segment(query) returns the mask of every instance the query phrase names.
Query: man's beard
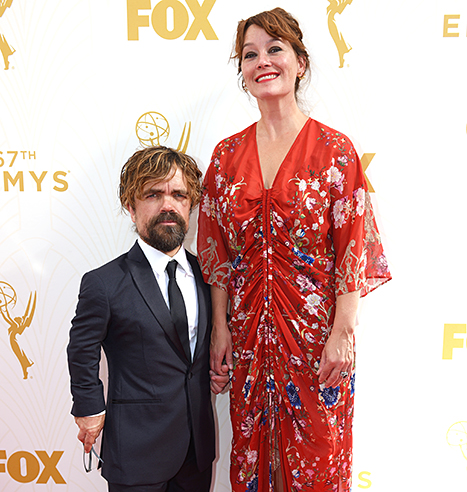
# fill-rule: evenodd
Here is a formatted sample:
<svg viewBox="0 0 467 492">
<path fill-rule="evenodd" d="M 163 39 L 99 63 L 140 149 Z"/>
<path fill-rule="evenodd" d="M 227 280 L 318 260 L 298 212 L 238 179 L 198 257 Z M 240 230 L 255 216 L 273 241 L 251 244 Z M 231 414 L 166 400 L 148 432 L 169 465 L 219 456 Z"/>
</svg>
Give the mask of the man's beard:
<svg viewBox="0 0 467 492">
<path fill-rule="evenodd" d="M 147 224 L 145 234 L 141 233 L 137 231 L 141 238 L 148 244 L 158 250 L 165 253 L 171 252 L 181 246 L 185 238 L 187 230 L 187 225 L 184 219 L 176 213 L 172 212 L 165 212 L 151 219 Z M 175 222 L 175 225 L 165 225 L 161 223 L 168 220 Z"/>
</svg>

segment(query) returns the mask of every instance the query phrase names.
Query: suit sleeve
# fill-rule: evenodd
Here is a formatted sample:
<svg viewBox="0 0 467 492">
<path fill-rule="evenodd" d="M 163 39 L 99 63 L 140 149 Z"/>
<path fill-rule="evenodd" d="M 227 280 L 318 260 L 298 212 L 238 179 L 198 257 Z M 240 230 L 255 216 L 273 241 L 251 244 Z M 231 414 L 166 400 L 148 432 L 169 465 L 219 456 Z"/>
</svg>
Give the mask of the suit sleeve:
<svg viewBox="0 0 467 492">
<path fill-rule="evenodd" d="M 102 343 L 106 336 L 110 315 L 110 309 L 105 286 L 102 280 L 96 273 L 91 272 L 84 275 L 81 282 L 78 303 L 70 332 L 70 339 L 67 349 L 69 370 L 71 381 L 71 391 L 73 399 L 72 416 L 88 416 L 98 414 L 105 410 L 105 403 L 102 382 L 99 378 L 99 371 Z"/>
</svg>

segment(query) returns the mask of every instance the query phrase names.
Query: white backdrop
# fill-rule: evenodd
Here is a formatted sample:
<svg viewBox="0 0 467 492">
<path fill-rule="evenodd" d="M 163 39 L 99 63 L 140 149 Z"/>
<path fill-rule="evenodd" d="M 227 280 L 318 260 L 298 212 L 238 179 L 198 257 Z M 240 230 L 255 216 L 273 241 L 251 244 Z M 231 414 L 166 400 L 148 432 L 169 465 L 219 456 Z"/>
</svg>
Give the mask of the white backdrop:
<svg viewBox="0 0 467 492">
<path fill-rule="evenodd" d="M 310 116 L 347 134 L 368 166 L 366 174 L 374 189 L 372 197 L 394 279 L 364 299 L 359 312 L 355 436 L 354 490 L 388 491 L 456 491 L 467 490 L 466 300 L 466 227 L 465 209 L 467 104 L 466 88 L 467 10 L 466 0 L 340 0 L 342 11 L 334 15 L 335 31 L 329 29 L 327 8 L 331 0 L 205 0 L 200 7 L 198 0 L 46 0 L 0 0 L 0 191 L 0 491 L 58 490 L 105 491 L 105 482 L 97 472 L 84 474 L 76 427 L 69 413 L 71 406 L 65 349 L 82 274 L 129 249 L 134 240 L 129 218 L 119 213 L 116 191 L 121 166 L 141 145 L 139 139 L 154 120 L 165 132 L 159 143 L 177 147 L 182 142 L 205 171 L 215 144 L 259 118 L 255 104 L 238 88 L 236 70 L 229 57 L 237 21 L 261 11 L 282 5 L 300 20 L 314 65 L 305 98 Z M 214 492 L 229 492 L 229 440 L 228 394 L 215 398 L 219 431 L 219 456 L 216 464 Z M 338 48 L 331 33 L 340 33 L 351 48 L 340 68 Z M 187 246 L 194 250 L 195 219 Z"/>
</svg>

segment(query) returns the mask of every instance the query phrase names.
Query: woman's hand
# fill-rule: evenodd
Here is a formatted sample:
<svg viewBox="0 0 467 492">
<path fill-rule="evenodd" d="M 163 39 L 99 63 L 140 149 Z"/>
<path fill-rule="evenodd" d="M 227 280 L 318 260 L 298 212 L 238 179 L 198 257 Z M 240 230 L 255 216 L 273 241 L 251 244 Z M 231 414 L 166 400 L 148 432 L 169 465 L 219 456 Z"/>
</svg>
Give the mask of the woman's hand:
<svg viewBox="0 0 467 492">
<path fill-rule="evenodd" d="M 333 328 L 324 348 L 322 354 L 318 373 L 320 385 L 324 383 L 326 387 L 337 387 L 347 377 L 352 373 L 354 361 L 353 332 L 347 331 L 334 332 Z M 347 376 L 343 376 L 347 373 Z"/>
<path fill-rule="evenodd" d="M 211 293 L 213 310 L 212 315 L 213 323 L 211 336 L 210 355 L 210 365 L 213 372 L 220 376 L 228 375 L 229 371 L 233 369 L 232 342 L 232 337 L 227 322 L 228 293 L 214 286 L 211 286 Z"/>
<path fill-rule="evenodd" d="M 319 377 L 319 383 L 323 384 L 327 387 L 337 387 L 346 378 L 352 373 L 354 364 L 354 335 L 357 311 L 360 294 L 360 290 L 336 297 L 336 310 L 333 327 L 322 353 L 319 369 L 317 373 Z"/>
<path fill-rule="evenodd" d="M 224 326 L 213 326 L 211 335 L 210 356 L 210 364 L 212 371 L 219 375 L 223 375 L 228 374 L 229 370 L 233 370 L 232 341 L 231 334 L 226 321 Z"/>
</svg>

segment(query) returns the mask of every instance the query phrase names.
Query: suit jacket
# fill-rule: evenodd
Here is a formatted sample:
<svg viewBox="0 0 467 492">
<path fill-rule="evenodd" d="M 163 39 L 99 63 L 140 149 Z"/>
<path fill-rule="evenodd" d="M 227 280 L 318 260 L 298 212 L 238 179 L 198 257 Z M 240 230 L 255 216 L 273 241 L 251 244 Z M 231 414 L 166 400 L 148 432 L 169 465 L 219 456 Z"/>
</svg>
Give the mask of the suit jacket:
<svg viewBox="0 0 467 492">
<path fill-rule="evenodd" d="M 68 348 L 68 358 L 73 400 L 72 415 L 87 416 L 106 411 L 101 453 L 103 459 L 102 474 L 109 482 L 131 485 L 156 483 L 168 480 L 176 474 L 185 459 L 192 431 L 198 466 L 201 472 L 211 465 L 215 455 L 215 440 L 209 372 L 210 315 L 211 311 L 209 288 L 204 282 L 196 258 L 186 252 L 196 280 L 199 308 L 197 343 L 192 363 L 188 361 L 151 267 L 137 242 L 130 251 L 107 264 L 83 276 L 76 313 L 72 323 Z M 101 346 L 106 354 L 109 374 L 107 404 L 104 399 L 103 386 L 99 378 Z"/>
</svg>

